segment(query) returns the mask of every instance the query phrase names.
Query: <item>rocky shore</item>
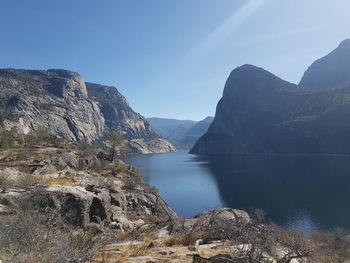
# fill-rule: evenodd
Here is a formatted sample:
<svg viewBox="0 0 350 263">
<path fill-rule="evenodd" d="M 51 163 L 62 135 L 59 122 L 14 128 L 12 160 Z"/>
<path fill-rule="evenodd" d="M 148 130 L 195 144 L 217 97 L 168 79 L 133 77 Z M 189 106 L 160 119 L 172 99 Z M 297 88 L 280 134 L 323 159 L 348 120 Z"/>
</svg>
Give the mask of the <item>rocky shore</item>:
<svg viewBox="0 0 350 263">
<path fill-rule="evenodd" d="M 221 262 L 329 262 L 327 261 L 312 261 L 314 256 L 321 257 L 329 246 L 326 234 L 318 236 L 317 242 L 308 238 L 302 233 L 284 230 L 265 221 L 262 214 L 258 212 L 250 213 L 240 210 L 228 208 L 206 211 L 189 218 L 183 218 L 175 213 L 157 193 L 156 189 L 143 182 L 135 169 L 117 158 L 113 163 L 105 158 L 105 153 L 89 146 L 73 142 L 60 141 L 55 143 L 47 142 L 25 147 L 17 147 L 0 150 L 0 258 L 6 262 L 141 262 Z M 326 253 L 339 253 L 330 250 Z"/>
</svg>

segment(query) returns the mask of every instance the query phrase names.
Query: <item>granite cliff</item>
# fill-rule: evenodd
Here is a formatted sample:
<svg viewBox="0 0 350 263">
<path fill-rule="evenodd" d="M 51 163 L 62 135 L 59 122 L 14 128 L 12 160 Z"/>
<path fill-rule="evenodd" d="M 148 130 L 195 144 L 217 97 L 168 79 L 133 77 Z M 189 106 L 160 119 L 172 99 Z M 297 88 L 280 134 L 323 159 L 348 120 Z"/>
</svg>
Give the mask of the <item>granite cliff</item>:
<svg viewBox="0 0 350 263">
<path fill-rule="evenodd" d="M 132 144 L 134 152 L 142 153 L 175 151 L 175 149 L 171 144 L 158 136 L 145 118 L 131 109 L 123 95 L 119 93 L 116 88 L 89 83 L 85 83 L 81 76 L 77 73 L 65 70 L 56 69 L 46 70 L 34 70 L 0 69 L 0 116 L 5 129 L 13 128 L 24 134 L 43 128 L 47 129 L 55 136 L 73 141 L 86 141 L 90 143 L 106 135 L 113 129 L 120 130 L 127 140 L 126 145 Z"/>
<path fill-rule="evenodd" d="M 261 68 L 250 65 L 244 65 L 232 71 L 226 83 L 222 97 L 217 106 L 215 119 L 207 133 L 200 138 L 192 149 L 190 153 L 205 154 L 264 154 L 287 153 L 350 154 L 350 127 L 349 123 L 350 115 L 350 84 L 347 84 L 346 74 L 340 78 L 333 78 L 332 82 L 326 87 L 321 85 L 316 88 L 312 86 L 304 88 L 285 81 Z M 326 74 L 310 72 L 317 72 L 312 65 L 300 83 L 306 86 L 306 79 L 319 79 L 319 83 L 324 83 L 323 78 Z M 339 48 L 330 54 L 337 54 L 342 50 L 350 47 L 350 41 L 344 41 Z M 332 57 L 333 62 L 343 69 L 341 56 Z"/>
</svg>

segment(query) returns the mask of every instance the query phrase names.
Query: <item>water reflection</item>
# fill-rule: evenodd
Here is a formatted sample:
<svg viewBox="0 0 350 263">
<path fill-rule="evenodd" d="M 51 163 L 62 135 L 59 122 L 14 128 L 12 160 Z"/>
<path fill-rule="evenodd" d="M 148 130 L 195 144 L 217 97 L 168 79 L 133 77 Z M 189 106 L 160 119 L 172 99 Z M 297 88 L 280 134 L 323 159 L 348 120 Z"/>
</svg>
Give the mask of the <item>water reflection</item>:
<svg viewBox="0 0 350 263">
<path fill-rule="evenodd" d="M 205 161 L 211 172 L 216 178 L 222 199 L 228 206 L 242 209 L 257 208 L 263 209 L 273 221 L 285 226 L 310 231 L 317 229 L 329 229 L 337 226 L 346 228 L 350 228 L 350 193 L 349 189 L 350 183 L 350 158 L 346 156 L 334 156 L 286 155 L 284 156 L 236 156 L 196 157 L 196 160 L 201 162 Z"/>
<path fill-rule="evenodd" d="M 176 153 L 127 156 L 126 161 L 136 166 L 140 169 L 145 180 L 159 189 L 160 193 L 175 211 L 185 216 L 193 215 L 202 211 L 225 206 L 242 209 L 259 208 L 266 211 L 270 219 L 279 224 L 290 228 L 311 231 L 318 229 L 330 229 L 336 227 L 350 228 L 350 156 L 291 156 L 221 156 L 211 157 L 190 155 L 185 152 Z"/>
<path fill-rule="evenodd" d="M 139 168 L 145 181 L 154 186 L 158 189 L 160 194 L 177 213 L 184 216 L 190 216 L 201 212 L 205 210 L 218 208 L 224 206 L 220 196 L 216 181 L 209 168 L 205 166 L 206 160 L 194 160 L 192 155 L 187 154 L 184 150 L 175 153 L 140 155 L 134 155 L 125 157 L 125 161 Z"/>
</svg>

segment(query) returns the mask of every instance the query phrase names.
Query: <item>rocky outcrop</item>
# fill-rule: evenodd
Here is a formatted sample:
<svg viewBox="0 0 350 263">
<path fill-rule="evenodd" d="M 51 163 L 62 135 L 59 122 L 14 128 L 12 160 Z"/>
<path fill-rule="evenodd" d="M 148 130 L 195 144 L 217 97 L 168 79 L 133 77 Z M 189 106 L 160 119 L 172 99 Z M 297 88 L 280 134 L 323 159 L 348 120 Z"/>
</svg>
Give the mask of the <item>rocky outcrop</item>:
<svg viewBox="0 0 350 263">
<path fill-rule="evenodd" d="M 299 84 L 301 87 L 310 88 L 314 88 L 318 89 L 323 88 L 333 88 L 338 86 L 350 84 L 350 38 L 342 42 L 336 49 L 329 54 L 322 58 L 314 62 L 307 70 L 304 75 Z"/>
<path fill-rule="evenodd" d="M 128 149 L 135 153 L 145 154 L 154 153 L 161 153 L 172 152 L 176 151 L 176 148 L 171 143 L 166 140 L 162 138 L 136 138 L 128 140 L 127 139 L 126 145 Z"/>
<path fill-rule="evenodd" d="M 333 89 L 304 89 L 281 79 L 263 69 L 250 65 L 245 65 L 232 71 L 226 83 L 222 97 L 217 106 L 215 118 L 207 133 L 200 138 L 192 149 L 190 153 L 203 154 L 274 154 L 279 153 L 336 154 L 350 154 L 350 128 L 348 124 L 350 119 L 350 85 L 345 84 Z"/>
<path fill-rule="evenodd" d="M 11 214 L 15 209 L 20 208 L 22 204 L 26 204 L 27 208 L 40 211 L 47 211 L 47 209 L 58 210 L 67 223 L 84 228 L 96 225 L 100 227 L 107 227 L 124 230 L 133 229 L 139 225 L 140 221 L 128 219 L 128 214 L 132 213 L 136 215 L 141 219 L 151 215 L 157 218 L 161 221 L 170 222 L 179 218 L 174 211 L 170 209 L 164 200 L 156 194 L 152 193 L 143 193 L 139 191 L 125 191 L 116 186 L 110 187 L 89 186 L 83 187 L 78 185 L 74 186 L 66 185 L 54 185 L 46 187 L 40 188 L 29 191 L 21 191 L 10 189 L 4 192 L 0 193 L 0 203 L 2 207 L 3 213 Z"/>
<path fill-rule="evenodd" d="M 222 209 L 211 210 L 205 211 L 199 214 L 192 217 L 186 219 L 184 224 L 185 228 L 193 230 L 200 230 L 212 228 L 217 228 L 218 230 L 223 227 L 223 223 L 240 224 L 246 223 L 250 222 L 250 218 L 247 212 L 242 210 L 227 208 L 220 208 Z"/>
<path fill-rule="evenodd" d="M 0 69 L 0 120 L 7 131 L 13 128 L 20 133 L 26 134 L 32 131 L 46 129 L 55 136 L 73 141 L 86 141 L 90 143 L 101 138 L 114 129 L 121 131 L 126 140 L 138 139 L 145 140 L 141 147 L 133 147 L 137 153 L 164 152 L 176 150 L 169 142 L 161 139 L 144 117 L 133 111 L 122 94 L 120 94 L 116 88 L 112 87 L 89 83 L 85 83 L 79 74 L 65 70 L 32 70 Z"/>
<path fill-rule="evenodd" d="M 169 223 L 180 219 L 177 215 L 158 194 L 145 188 L 146 184 L 141 184 L 140 179 L 133 174 L 133 168 L 120 161 L 114 164 L 100 158 L 93 151 L 83 152 L 72 145 L 69 152 L 61 148 L 49 147 L 44 147 L 29 149 L 17 149 L 15 154 L 0 156 L 0 178 L 7 181 L 1 181 L 0 190 L 0 214 L 9 214 L 14 213 L 19 209 L 29 209 L 35 211 L 58 211 L 67 223 L 80 227 L 109 228 L 122 230 L 133 229 L 140 225 L 145 223 L 142 218 L 152 217 L 156 222 L 164 222 Z M 120 171 L 115 167 L 119 167 Z M 19 171 L 24 170 L 28 172 Z"/>
</svg>

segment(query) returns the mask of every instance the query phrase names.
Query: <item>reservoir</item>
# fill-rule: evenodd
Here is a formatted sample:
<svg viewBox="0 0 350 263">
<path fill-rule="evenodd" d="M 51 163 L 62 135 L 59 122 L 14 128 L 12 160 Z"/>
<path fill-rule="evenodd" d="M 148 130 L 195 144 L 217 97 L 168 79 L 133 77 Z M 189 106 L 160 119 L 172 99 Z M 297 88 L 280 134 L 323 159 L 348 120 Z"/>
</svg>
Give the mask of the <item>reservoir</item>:
<svg viewBox="0 0 350 263">
<path fill-rule="evenodd" d="M 144 180 L 158 189 L 160 194 L 177 213 L 183 216 L 191 216 L 205 210 L 223 207 L 228 207 L 247 210 L 257 208 L 264 210 L 271 221 L 288 228 L 306 231 L 329 230 L 338 227 L 350 229 L 350 157 L 334 155 L 268 155 L 200 156 L 189 154 L 184 150 L 173 153 L 142 155 L 133 155 L 125 157 L 125 161 L 138 168 Z"/>
</svg>

